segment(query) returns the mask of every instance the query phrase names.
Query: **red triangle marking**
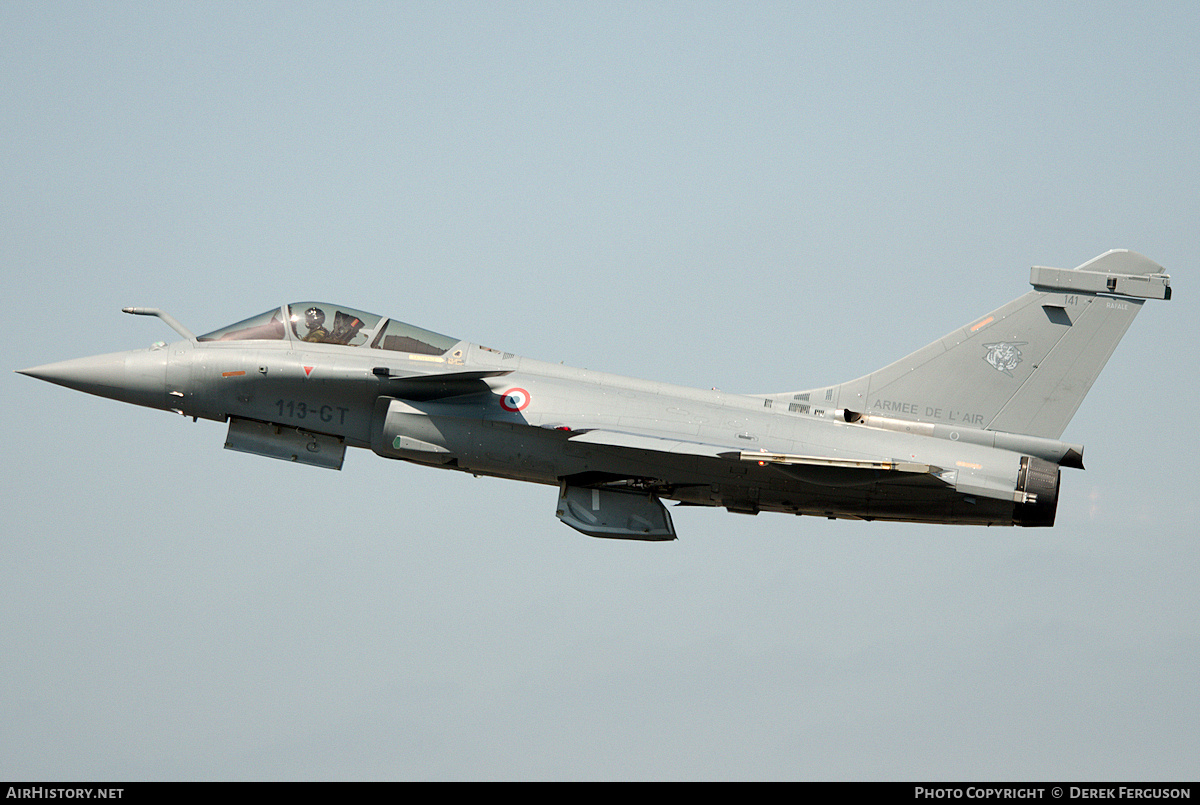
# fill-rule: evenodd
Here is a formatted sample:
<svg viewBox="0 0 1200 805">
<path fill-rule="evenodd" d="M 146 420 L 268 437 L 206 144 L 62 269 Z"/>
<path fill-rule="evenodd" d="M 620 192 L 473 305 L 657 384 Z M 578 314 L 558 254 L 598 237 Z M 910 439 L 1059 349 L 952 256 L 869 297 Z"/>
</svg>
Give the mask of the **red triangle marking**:
<svg viewBox="0 0 1200 805">
<path fill-rule="evenodd" d="M 304 366 L 303 368 L 306 374 L 306 376 L 310 376 L 314 368 L 313 366 Z"/>
</svg>

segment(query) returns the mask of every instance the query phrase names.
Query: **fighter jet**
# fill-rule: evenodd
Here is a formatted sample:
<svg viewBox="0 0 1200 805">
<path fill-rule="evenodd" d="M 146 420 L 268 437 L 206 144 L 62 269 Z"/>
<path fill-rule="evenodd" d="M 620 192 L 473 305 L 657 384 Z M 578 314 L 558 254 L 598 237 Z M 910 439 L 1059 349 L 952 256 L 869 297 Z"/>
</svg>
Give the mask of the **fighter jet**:
<svg viewBox="0 0 1200 805">
<path fill-rule="evenodd" d="M 597 537 L 659 541 L 677 538 L 665 500 L 741 513 L 778 512 L 819 517 L 976 525 L 1049 527 L 1055 522 L 1062 467 L 1082 469 L 1083 446 L 1058 439 L 1146 299 L 1171 299 L 1170 277 L 1155 262 L 1128 250 L 1112 250 L 1070 270 L 1034 266 L 1029 277 L 1033 290 L 876 372 L 841 384 L 780 393 L 745 395 L 675 386 L 537 361 L 348 307 L 320 302 L 289 303 L 198 337 L 158 308 L 125 308 L 127 314 L 158 316 L 184 340 L 31 368 L 19 373 L 103 397 L 229 424 L 225 448 L 324 468 L 341 469 L 347 446 L 422 465 L 556 486 L 558 519 L 580 532 Z"/>
</svg>

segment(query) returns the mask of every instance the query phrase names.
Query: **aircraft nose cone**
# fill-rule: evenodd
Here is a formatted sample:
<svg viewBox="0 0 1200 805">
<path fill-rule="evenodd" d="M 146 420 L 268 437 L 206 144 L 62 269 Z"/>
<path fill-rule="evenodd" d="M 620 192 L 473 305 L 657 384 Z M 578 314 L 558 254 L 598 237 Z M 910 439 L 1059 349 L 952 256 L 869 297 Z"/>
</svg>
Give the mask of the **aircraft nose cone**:
<svg viewBox="0 0 1200 805">
<path fill-rule="evenodd" d="M 17 371 L 18 373 L 88 393 L 110 396 L 115 392 L 123 388 L 125 377 L 125 353 L 110 354 L 69 360 Z"/>
<path fill-rule="evenodd" d="M 58 362 L 22 370 L 18 373 L 87 393 L 135 404 L 159 408 L 166 408 L 166 351 L 150 349 L 107 354 Z"/>
</svg>

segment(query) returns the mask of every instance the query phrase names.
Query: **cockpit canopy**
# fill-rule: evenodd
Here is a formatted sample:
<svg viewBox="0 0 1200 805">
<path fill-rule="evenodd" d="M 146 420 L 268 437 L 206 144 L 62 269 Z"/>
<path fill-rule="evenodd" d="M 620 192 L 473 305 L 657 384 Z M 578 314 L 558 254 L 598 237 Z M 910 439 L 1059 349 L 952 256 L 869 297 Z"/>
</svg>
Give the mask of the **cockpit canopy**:
<svg viewBox="0 0 1200 805">
<path fill-rule="evenodd" d="M 442 356 L 459 340 L 394 320 L 339 305 L 319 302 L 300 302 L 269 311 L 198 337 L 199 342 L 248 340 L 287 340 L 379 349 Z"/>
</svg>

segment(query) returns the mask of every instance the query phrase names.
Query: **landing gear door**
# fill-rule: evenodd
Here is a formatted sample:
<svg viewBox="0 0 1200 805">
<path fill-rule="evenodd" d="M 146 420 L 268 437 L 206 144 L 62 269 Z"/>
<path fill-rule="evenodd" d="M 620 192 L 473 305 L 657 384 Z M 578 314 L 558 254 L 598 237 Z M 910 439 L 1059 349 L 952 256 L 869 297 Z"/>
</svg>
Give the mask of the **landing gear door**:
<svg viewBox="0 0 1200 805">
<path fill-rule="evenodd" d="M 652 541 L 675 540 L 676 536 L 668 510 L 656 496 L 630 491 L 570 486 L 564 483 L 561 487 L 556 515 L 561 521 L 584 534 L 595 537 Z"/>
</svg>

